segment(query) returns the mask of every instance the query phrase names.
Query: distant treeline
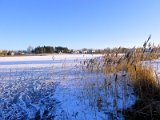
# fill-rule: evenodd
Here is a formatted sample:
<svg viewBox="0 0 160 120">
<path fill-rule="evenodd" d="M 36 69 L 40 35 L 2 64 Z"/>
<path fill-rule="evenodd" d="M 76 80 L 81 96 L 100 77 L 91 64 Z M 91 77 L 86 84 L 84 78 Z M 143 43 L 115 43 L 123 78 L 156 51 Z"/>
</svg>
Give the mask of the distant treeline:
<svg viewBox="0 0 160 120">
<path fill-rule="evenodd" d="M 72 53 L 75 51 L 70 49 L 66 48 L 68 47 L 63 47 L 59 46 L 57 47 L 47 46 L 39 46 L 33 49 L 32 50 L 31 52 L 36 54 L 49 53 Z M 88 53 L 110 53 L 114 52 L 114 53 L 116 52 L 121 53 L 125 53 L 130 49 L 128 48 L 118 47 L 120 48 L 114 48 L 110 49 L 112 48 L 100 49 L 95 50 L 84 48 L 81 50 L 76 50 L 80 52 L 78 53 L 84 53 L 85 50 L 87 54 Z"/>
<path fill-rule="evenodd" d="M 7 56 L 20 55 L 37 54 L 42 54 L 49 53 L 47 54 L 57 53 L 63 53 L 80 54 L 98 54 L 111 53 L 115 53 L 119 54 L 122 53 L 126 53 L 132 49 L 134 48 L 127 48 L 123 47 L 115 48 L 97 49 L 89 49 L 85 48 L 78 50 L 68 49 L 67 47 L 57 46 L 59 47 L 47 46 L 39 46 L 34 48 L 30 46 L 26 49 L 28 50 L 19 50 L 15 51 L 11 50 L 0 50 L 0 56 Z M 160 46 L 149 45 L 145 51 L 145 52 L 152 51 L 158 51 L 156 52 L 160 53 Z M 136 50 L 141 51 L 144 49 L 141 47 L 138 48 L 136 48 Z"/>
<path fill-rule="evenodd" d="M 67 47 L 63 47 L 59 46 L 58 47 L 46 46 L 39 46 L 37 47 L 33 49 L 32 49 L 31 53 L 39 54 L 48 53 L 78 53 L 76 52 L 80 53 L 84 53 L 95 54 L 112 53 L 118 53 L 118 54 L 122 53 L 126 53 L 132 49 L 130 48 L 123 48 L 125 47 L 114 48 L 98 49 L 95 50 L 91 49 L 87 49 L 85 48 L 80 50 L 76 50 L 68 49 Z M 150 47 L 147 48 L 145 52 L 152 50 L 157 51 L 158 51 L 159 54 L 160 52 L 160 48 L 159 46 L 155 47 L 156 46 L 152 47 L 154 46 Z M 138 50 L 143 50 L 143 48 L 139 47 L 140 48 L 135 48 Z"/>
<path fill-rule="evenodd" d="M 70 53 L 70 50 L 66 47 L 55 47 L 55 48 L 51 46 L 39 46 L 35 48 L 30 52 L 37 54 L 50 53 Z"/>
</svg>

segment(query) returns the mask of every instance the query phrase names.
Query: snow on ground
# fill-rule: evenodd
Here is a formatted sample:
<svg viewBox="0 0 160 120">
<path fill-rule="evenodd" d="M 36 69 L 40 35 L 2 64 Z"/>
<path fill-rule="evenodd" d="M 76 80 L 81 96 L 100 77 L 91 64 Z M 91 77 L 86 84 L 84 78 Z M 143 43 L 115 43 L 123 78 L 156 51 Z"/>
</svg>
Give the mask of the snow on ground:
<svg viewBox="0 0 160 120">
<path fill-rule="evenodd" d="M 44 56 L 14 57 L 10 57 L 0 58 L 0 119 L 4 120 L 25 119 L 44 119 L 67 120 L 90 120 L 123 119 L 121 109 L 129 107 L 134 104 L 136 98 L 131 87 L 126 84 L 128 84 L 125 78 L 118 74 L 120 81 L 115 81 L 115 75 L 106 76 L 101 73 L 91 72 L 87 71 L 84 66 L 80 64 L 80 61 L 96 57 L 100 57 L 102 55 L 56 55 L 54 56 Z"/>
<path fill-rule="evenodd" d="M 54 55 L 39 56 L 17 56 L 13 57 L 15 56 L 11 57 L 0 57 L 0 62 L 4 62 L 11 61 L 11 62 L 16 61 L 37 61 L 50 60 L 54 60 L 52 59 L 57 60 L 66 60 L 70 59 L 68 60 L 84 59 L 89 58 L 103 56 L 100 54 L 52 54 Z"/>
<path fill-rule="evenodd" d="M 149 61 L 145 61 L 144 64 L 145 65 L 152 68 L 156 74 L 157 79 L 160 81 L 160 58 L 155 60 Z"/>
</svg>

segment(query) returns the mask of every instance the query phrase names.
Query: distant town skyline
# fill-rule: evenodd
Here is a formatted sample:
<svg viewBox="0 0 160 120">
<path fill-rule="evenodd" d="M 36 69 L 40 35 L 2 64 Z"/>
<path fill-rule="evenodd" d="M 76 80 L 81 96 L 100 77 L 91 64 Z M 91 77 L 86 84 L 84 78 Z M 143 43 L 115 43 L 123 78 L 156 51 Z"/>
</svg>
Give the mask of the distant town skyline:
<svg viewBox="0 0 160 120">
<path fill-rule="evenodd" d="M 158 0 L 100 0 L 102 1 L 96 0 L 0 0 L 0 49 L 21 50 L 26 50 L 30 46 L 36 47 L 45 45 L 54 46 L 60 46 L 67 47 L 71 49 L 93 48 L 98 49 L 103 49 L 109 47 L 111 48 L 120 46 L 125 47 L 142 46 L 144 42 L 148 38 L 150 34 L 152 35 L 151 42 L 156 44 L 160 43 L 160 1 Z"/>
</svg>

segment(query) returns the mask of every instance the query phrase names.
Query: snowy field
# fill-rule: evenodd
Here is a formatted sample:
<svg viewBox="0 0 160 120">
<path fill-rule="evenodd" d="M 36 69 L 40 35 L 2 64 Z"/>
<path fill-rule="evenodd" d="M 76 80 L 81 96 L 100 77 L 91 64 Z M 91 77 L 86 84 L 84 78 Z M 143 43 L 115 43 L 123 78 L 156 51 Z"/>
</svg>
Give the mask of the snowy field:
<svg viewBox="0 0 160 120">
<path fill-rule="evenodd" d="M 115 77 L 114 75 L 106 76 L 101 73 L 91 72 L 87 70 L 85 65 L 81 64 L 85 60 L 93 58 L 101 59 L 101 55 L 56 55 L 52 56 L 39 56 L 17 57 L 0 57 L 0 120 L 25 120 L 44 119 L 51 120 L 96 120 L 119 119 L 123 119 L 122 110 L 129 107 L 134 104 L 136 98 L 134 94 L 131 86 L 127 85 L 127 88 L 124 88 L 124 84 L 127 84 L 127 82 L 121 75 L 117 76 L 122 80 L 118 81 L 114 81 Z"/>
</svg>

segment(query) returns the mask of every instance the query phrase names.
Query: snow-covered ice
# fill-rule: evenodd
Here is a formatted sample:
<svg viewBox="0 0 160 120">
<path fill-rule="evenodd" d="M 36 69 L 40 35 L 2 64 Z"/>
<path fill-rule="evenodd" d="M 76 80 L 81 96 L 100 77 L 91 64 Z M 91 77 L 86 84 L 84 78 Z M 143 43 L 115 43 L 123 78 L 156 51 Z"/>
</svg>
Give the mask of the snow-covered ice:
<svg viewBox="0 0 160 120">
<path fill-rule="evenodd" d="M 132 87 L 128 86 L 124 90 L 124 83 L 127 84 L 126 80 L 120 75 L 118 75 L 120 80 L 115 83 L 115 75 L 106 76 L 101 73 L 91 72 L 87 71 L 80 61 L 97 57 L 101 57 L 103 55 L 83 55 L 65 55 L 43 56 L 16 57 L 0 57 L 0 119 L 4 120 L 25 119 L 44 119 L 67 120 L 90 120 L 123 119 L 121 111 L 123 109 L 129 107 L 134 104 L 136 98 L 133 92 Z M 104 85 L 104 83 L 108 85 L 106 88 Z M 100 98 L 100 102 L 98 101 Z"/>
</svg>

